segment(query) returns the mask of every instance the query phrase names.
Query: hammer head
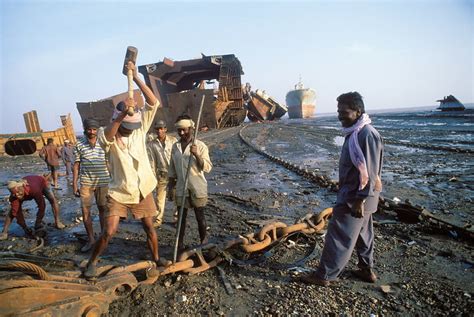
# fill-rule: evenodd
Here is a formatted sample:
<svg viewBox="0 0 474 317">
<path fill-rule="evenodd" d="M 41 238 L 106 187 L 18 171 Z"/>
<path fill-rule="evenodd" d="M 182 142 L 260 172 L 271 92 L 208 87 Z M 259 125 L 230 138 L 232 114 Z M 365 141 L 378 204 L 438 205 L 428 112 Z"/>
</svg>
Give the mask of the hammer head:
<svg viewBox="0 0 474 317">
<path fill-rule="evenodd" d="M 138 52 L 137 48 L 136 48 L 132 46 L 128 46 L 127 49 L 124 61 L 122 73 L 125 75 L 127 75 L 127 68 L 124 66 L 129 62 L 127 61 L 132 61 L 135 65 L 136 63 L 136 61 Z"/>
</svg>

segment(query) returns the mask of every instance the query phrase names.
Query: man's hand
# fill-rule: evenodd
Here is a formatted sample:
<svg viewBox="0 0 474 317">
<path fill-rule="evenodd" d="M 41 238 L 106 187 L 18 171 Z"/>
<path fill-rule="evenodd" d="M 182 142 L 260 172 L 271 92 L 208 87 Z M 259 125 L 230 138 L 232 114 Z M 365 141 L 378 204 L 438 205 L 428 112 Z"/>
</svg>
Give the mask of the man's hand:
<svg viewBox="0 0 474 317">
<path fill-rule="evenodd" d="M 124 102 L 126 106 L 126 108 L 121 111 L 126 114 L 128 109 L 129 109 L 131 106 L 134 110 L 137 104 L 133 98 L 127 98 Z"/>
<path fill-rule="evenodd" d="M 202 170 L 204 166 L 204 162 L 203 158 L 199 155 L 197 145 L 196 146 L 195 144 L 191 146 L 190 151 L 194 156 L 197 162 L 198 168 L 200 168 Z"/>
<path fill-rule="evenodd" d="M 168 201 L 173 201 L 175 200 L 176 190 L 174 186 L 172 189 L 170 189 L 167 191 Z"/>
<path fill-rule="evenodd" d="M 195 144 L 191 146 L 190 151 L 196 158 L 199 156 L 198 153 L 198 149 L 196 144 Z"/>
<path fill-rule="evenodd" d="M 126 69 L 128 70 L 132 70 L 133 74 L 133 77 L 136 78 L 138 77 L 138 74 L 136 66 L 132 61 L 128 61 L 126 65 L 125 66 Z"/>
<path fill-rule="evenodd" d="M 80 190 L 78 189 L 76 184 L 73 184 L 73 192 L 76 197 L 80 197 Z"/>
<path fill-rule="evenodd" d="M 176 192 L 176 186 L 175 188 L 176 183 L 176 179 L 174 178 L 169 178 L 167 192 L 167 197 L 168 201 L 174 201 Z"/>
<path fill-rule="evenodd" d="M 364 215 L 364 204 L 362 199 L 356 199 L 353 204 L 351 208 L 351 215 L 356 218 L 362 218 Z"/>
</svg>

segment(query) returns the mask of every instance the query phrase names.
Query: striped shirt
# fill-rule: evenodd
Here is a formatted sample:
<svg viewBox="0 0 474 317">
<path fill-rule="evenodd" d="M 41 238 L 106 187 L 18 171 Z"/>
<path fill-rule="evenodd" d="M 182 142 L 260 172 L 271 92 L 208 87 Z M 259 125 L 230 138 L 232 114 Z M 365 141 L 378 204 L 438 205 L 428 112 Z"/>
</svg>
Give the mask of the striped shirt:
<svg viewBox="0 0 474 317">
<path fill-rule="evenodd" d="M 80 162 L 80 182 L 81 186 L 103 187 L 108 185 L 110 179 L 110 175 L 107 167 L 105 153 L 101 146 L 97 142 L 94 147 L 90 146 L 88 139 L 84 137 L 79 139 L 74 148 L 75 162 Z"/>
</svg>

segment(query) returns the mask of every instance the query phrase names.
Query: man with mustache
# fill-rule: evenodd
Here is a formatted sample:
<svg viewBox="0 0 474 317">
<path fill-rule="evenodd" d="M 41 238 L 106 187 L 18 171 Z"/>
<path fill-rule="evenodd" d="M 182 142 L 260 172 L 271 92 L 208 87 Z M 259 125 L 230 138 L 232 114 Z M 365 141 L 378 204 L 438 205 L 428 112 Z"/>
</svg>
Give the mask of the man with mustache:
<svg viewBox="0 0 474 317">
<path fill-rule="evenodd" d="M 80 197 L 83 220 L 84 226 L 86 230 L 88 241 L 81 249 L 82 253 L 90 250 L 95 242 L 91 214 L 92 198 L 94 197 L 98 208 L 101 231 L 103 230 L 104 222 L 104 213 L 106 209 L 106 198 L 110 177 L 106 162 L 105 153 L 101 146 L 97 142 L 97 131 L 100 126 L 96 120 L 92 119 L 86 119 L 83 121 L 84 137 L 78 140 L 74 148 L 73 185 L 73 191 L 76 197 Z M 80 189 L 78 189 L 78 178 L 80 178 Z"/>
<path fill-rule="evenodd" d="M 157 212 L 156 219 L 154 223 L 154 227 L 160 227 L 163 221 L 167 194 L 168 178 L 168 170 L 170 161 L 172 145 L 177 141 L 175 137 L 167 134 L 167 128 L 166 123 L 162 120 L 158 120 L 154 128 L 156 133 L 148 143 L 147 148 L 152 168 L 157 179 L 156 196 Z"/>
<path fill-rule="evenodd" d="M 332 217 L 329 223 L 324 245 L 318 269 L 313 273 L 304 276 L 300 279 L 305 283 L 323 286 L 328 286 L 334 283 L 347 264 L 355 248 L 358 258 L 358 264 L 359 270 L 354 272 L 361 280 L 371 283 L 376 281 L 377 277 L 373 271 L 374 233 L 373 229 L 372 214 L 377 211 L 379 196 L 382 189 L 381 176 L 383 153 L 383 144 L 381 136 L 371 124 L 371 120 L 365 112 L 365 107 L 361 95 L 357 92 L 351 92 L 340 95 L 337 99 L 338 118 L 341 123 L 345 139 L 341 152 L 339 164 L 339 189 Z"/>
<path fill-rule="evenodd" d="M 208 148 L 201 140 L 195 140 L 193 145 L 193 132 L 195 128 L 193 120 L 187 115 L 181 115 L 177 120 L 175 124 L 180 140 L 172 146 L 170 163 L 168 172 L 170 189 L 176 188 L 176 197 L 175 201 L 179 211 L 184 202 L 183 212 L 178 241 L 178 248 L 179 252 L 184 251 L 185 247 L 184 241 L 186 225 L 187 212 L 189 208 L 193 208 L 197 222 L 199 235 L 201 244 L 206 244 L 208 241 L 207 226 L 205 216 L 205 206 L 207 205 L 208 195 L 207 181 L 203 173 L 210 173 L 213 166 L 210 159 Z M 189 171 L 187 189 L 185 193 L 184 190 L 188 166 L 189 164 Z M 170 194 L 173 191 L 169 190 Z"/>
<path fill-rule="evenodd" d="M 111 123 L 104 129 L 99 129 L 98 136 L 99 145 L 104 149 L 109 162 L 111 179 L 107 199 L 107 209 L 104 216 L 104 229 L 100 237 L 96 242 L 84 273 L 85 278 L 94 278 L 97 274 L 96 266 L 99 256 L 106 248 L 110 240 L 117 230 L 120 218 L 126 218 L 129 210 L 135 219 L 140 219 L 147 236 L 147 245 L 157 266 L 167 266 L 172 263 L 159 257 L 157 235 L 153 225 L 153 219 L 156 213 L 156 207 L 152 193 L 158 183 L 151 168 L 146 148 L 146 135 L 153 121 L 155 114 L 160 103 L 151 90 L 139 77 L 135 66 L 131 61 L 125 66 L 133 72 L 133 80 L 143 93 L 146 103 L 143 109 L 137 109 L 134 98 L 129 98 L 117 105 L 112 117 Z M 134 110 L 131 116 L 126 113 L 130 107 Z M 158 273 L 155 269 L 151 274 Z"/>
</svg>

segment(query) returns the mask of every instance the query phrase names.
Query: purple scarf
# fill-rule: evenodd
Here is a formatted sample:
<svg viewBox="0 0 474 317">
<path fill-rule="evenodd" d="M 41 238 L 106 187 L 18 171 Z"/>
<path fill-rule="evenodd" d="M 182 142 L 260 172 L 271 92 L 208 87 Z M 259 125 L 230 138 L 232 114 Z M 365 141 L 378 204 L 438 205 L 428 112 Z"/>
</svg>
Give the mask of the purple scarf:
<svg viewBox="0 0 474 317">
<path fill-rule="evenodd" d="M 349 142 L 349 151 L 351 160 L 354 165 L 359 171 L 359 182 L 360 180 L 359 190 L 362 190 L 367 184 L 369 179 L 368 174 L 366 161 L 359 144 L 358 139 L 358 134 L 361 129 L 366 125 L 371 123 L 371 120 L 367 114 L 363 113 L 357 121 L 357 122 L 350 127 L 346 128 L 342 128 L 342 132 L 343 132 L 345 136 L 350 135 Z"/>
</svg>

